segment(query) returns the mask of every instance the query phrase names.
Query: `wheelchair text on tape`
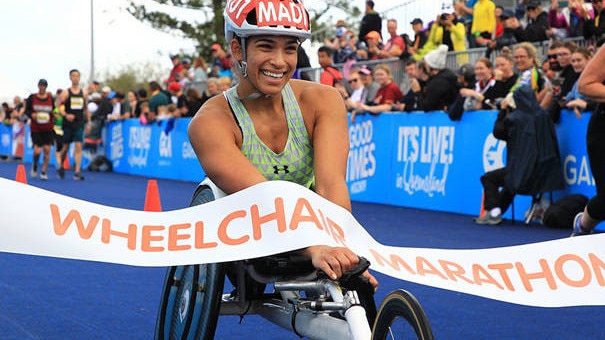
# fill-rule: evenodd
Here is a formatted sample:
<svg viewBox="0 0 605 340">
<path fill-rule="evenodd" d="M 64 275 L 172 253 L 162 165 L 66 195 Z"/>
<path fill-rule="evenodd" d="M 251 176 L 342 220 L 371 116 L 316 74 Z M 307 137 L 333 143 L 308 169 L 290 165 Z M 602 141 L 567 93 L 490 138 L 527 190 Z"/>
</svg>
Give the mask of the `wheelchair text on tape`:
<svg viewBox="0 0 605 340">
<path fill-rule="evenodd" d="M 497 248 L 460 250 L 398 247 L 383 245 L 374 240 L 349 212 L 306 189 L 293 183 L 277 181 L 263 183 L 213 202 L 180 210 L 161 212 L 135 211 L 100 205 L 64 196 L 6 179 L 0 179 L 0 208 L 1 222 L 0 251 L 36 255 L 114 263 L 137 266 L 168 266 L 231 261 L 265 256 L 319 244 L 348 247 L 371 261 L 373 270 L 407 281 L 523 305 L 550 307 L 585 305 L 605 305 L 605 246 L 605 234 Z M 23 213 L 22 202 L 28 202 L 27 213 Z"/>
</svg>

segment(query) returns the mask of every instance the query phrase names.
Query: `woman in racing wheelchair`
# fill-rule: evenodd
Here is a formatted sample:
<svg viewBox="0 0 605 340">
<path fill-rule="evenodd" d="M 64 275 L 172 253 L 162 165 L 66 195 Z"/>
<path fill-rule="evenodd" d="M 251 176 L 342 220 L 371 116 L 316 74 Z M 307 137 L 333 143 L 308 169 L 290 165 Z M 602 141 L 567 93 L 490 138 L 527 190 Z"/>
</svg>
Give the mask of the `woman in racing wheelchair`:
<svg viewBox="0 0 605 340">
<path fill-rule="evenodd" d="M 342 97 L 334 88 L 312 82 L 291 79 L 297 65 L 297 51 L 301 43 L 310 37 L 310 23 L 307 11 L 299 0 L 254 0 L 250 1 L 228 0 L 225 11 L 225 36 L 239 72 L 239 84 L 206 102 L 191 121 L 188 130 L 190 141 L 202 167 L 210 180 L 226 194 L 234 193 L 264 181 L 277 180 L 291 181 L 313 190 L 318 194 L 350 211 L 351 203 L 345 179 L 349 147 L 347 115 Z M 358 264 L 360 258 L 348 248 L 318 245 L 300 249 L 297 253 L 311 260 L 313 267 L 324 272 L 330 279 L 336 279 Z M 379 283 L 367 270 L 362 274 L 375 290 Z M 272 18 L 271 13 L 281 14 Z"/>
</svg>

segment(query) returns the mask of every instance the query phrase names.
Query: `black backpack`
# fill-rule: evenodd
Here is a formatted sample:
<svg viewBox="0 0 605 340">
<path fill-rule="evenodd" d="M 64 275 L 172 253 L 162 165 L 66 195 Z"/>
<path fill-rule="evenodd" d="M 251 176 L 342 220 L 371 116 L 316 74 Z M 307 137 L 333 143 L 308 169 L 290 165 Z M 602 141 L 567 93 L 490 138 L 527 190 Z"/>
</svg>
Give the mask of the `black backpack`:
<svg viewBox="0 0 605 340">
<path fill-rule="evenodd" d="M 543 224 L 551 228 L 572 229 L 574 217 L 583 210 L 588 202 L 588 197 L 581 194 L 573 194 L 571 195 L 565 196 L 555 202 L 545 211 L 543 219 Z"/>
<path fill-rule="evenodd" d="M 101 172 L 112 172 L 113 168 L 112 162 L 109 159 L 102 155 L 98 155 L 100 156 L 97 156 L 92 160 L 88 166 L 88 170 L 90 171 Z"/>
</svg>

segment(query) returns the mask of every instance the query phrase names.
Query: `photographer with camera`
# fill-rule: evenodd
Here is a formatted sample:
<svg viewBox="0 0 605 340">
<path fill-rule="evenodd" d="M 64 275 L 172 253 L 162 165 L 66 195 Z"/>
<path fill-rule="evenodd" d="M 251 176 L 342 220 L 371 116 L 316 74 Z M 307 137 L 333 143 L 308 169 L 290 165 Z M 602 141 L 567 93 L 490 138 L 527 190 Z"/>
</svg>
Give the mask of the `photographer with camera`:
<svg viewBox="0 0 605 340">
<path fill-rule="evenodd" d="M 414 59 L 419 60 L 423 58 L 429 52 L 436 49 L 441 45 L 445 45 L 448 47 L 448 51 L 466 51 L 465 26 L 460 22 L 458 22 L 454 14 L 448 13 L 443 13 L 438 15 L 436 20 L 431 27 L 428 39 L 423 48 L 419 49 L 414 56 Z M 458 60 L 459 65 L 467 62 L 463 60 Z"/>
</svg>

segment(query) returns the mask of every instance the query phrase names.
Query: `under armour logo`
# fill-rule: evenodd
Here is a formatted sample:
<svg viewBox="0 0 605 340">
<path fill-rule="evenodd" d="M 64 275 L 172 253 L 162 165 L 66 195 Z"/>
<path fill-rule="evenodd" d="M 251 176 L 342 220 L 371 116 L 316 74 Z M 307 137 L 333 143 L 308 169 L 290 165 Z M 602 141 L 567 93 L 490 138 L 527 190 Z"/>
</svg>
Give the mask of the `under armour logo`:
<svg viewBox="0 0 605 340">
<path fill-rule="evenodd" d="M 288 165 L 284 165 L 284 166 L 280 168 L 280 167 L 275 165 L 274 167 L 273 165 L 274 173 L 275 174 L 279 174 L 280 171 L 282 171 L 287 174 L 287 173 L 291 172 L 288 169 Z"/>
</svg>

